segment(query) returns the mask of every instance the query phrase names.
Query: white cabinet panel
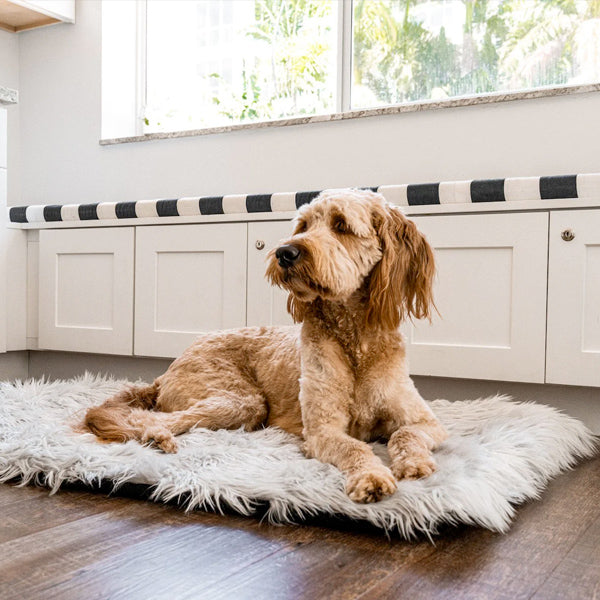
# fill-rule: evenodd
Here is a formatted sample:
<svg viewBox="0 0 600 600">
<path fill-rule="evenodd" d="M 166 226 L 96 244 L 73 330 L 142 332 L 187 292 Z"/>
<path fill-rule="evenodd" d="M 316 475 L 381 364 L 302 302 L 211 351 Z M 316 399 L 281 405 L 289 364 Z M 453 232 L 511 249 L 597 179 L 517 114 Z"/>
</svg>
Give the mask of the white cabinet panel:
<svg viewBox="0 0 600 600">
<path fill-rule="evenodd" d="M 246 318 L 246 258 L 247 224 L 210 224 L 137 227 L 136 252 L 135 354 L 147 356 L 177 357 L 201 332 L 245 326 Z"/>
<path fill-rule="evenodd" d="M 292 231 L 292 223 L 288 221 L 273 221 L 275 222 L 249 223 L 248 228 L 248 270 L 247 321 L 248 325 L 288 325 L 294 323 L 287 310 L 287 293 L 269 283 L 265 276 L 266 264 L 266 258 L 268 251 L 276 246 L 279 241 L 290 236 Z M 257 248 L 257 242 L 264 243 L 264 247 Z"/>
<path fill-rule="evenodd" d="M 600 386 L 600 210 L 553 212 L 550 221 L 550 238 L 548 304 L 548 332 L 546 381 L 550 383 L 595 386 Z M 570 230 L 575 236 L 570 242 L 563 239 L 562 233 Z"/>
<path fill-rule="evenodd" d="M 535 382 L 544 382 L 544 372 L 547 242 L 548 214 L 508 214 L 424 217 L 413 219 L 425 234 L 436 251 L 437 273 L 435 288 L 435 299 L 440 315 L 435 316 L 431 325 L 426 322 L 408 323 L 402 327 L 407 337 L 411 374 L 423 375 Z"/>
<path fill-rule="evenodd" d="M 133 254 L 134 228 L 113 228 L 106 229 L 46 230 L 40 231 L 39 248 L 40 254 L 39 271 L 39 348 L 46 349 L 116 354 L 132 354 L 133 308 Z"/>
<path fill-rule="evenodd" d="M 26 339 L 26 328 L 28 315 L 27 310 L 27 279 L 28 275 L 27 266 L 27 230 L 4 229 L 6 257 L 6 312 L 7 316 L 6 331 L 6 348 L 10 351 L 23 350 L 27 348 Z M 35 289 L 37 290 L 37 283 Z"/>
<path fill-rule="evenodd" d="M 441 247 L 436 250 L 437 269 L 440 275 L 437 281 L 436 296 L 442 318 L 437 319 L 434 327 L 416 327 L 412 336 L 413 343 L 444 346 L 485 347 L 509 348 L 511 343 L 511 330 L 513 259 L 514 248 L 508 247 L 463 247 L 445 248 Z"/>
</svg>

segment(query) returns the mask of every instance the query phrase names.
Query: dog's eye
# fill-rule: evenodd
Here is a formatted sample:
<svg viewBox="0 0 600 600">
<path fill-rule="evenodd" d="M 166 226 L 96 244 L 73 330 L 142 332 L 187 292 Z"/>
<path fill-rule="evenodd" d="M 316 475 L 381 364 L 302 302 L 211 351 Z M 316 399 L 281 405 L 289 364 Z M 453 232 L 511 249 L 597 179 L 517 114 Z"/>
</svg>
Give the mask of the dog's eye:
<svg viewBox="0 0 600 600">
<path fill-rule="evenodd" d="M 299 221 L 296 226 L 294 233 L 296 234 L 300 233 L 303 233 L 307 231 L 307 225 L 306 221 Z"/>
<path fill-rule="evenodd" d="M 348 230 L 346 222 L 342 219 L 338 219 L 334 222 L 333 229 L 336 231 L 340 233 L 347 233 Z"/>
</svg>

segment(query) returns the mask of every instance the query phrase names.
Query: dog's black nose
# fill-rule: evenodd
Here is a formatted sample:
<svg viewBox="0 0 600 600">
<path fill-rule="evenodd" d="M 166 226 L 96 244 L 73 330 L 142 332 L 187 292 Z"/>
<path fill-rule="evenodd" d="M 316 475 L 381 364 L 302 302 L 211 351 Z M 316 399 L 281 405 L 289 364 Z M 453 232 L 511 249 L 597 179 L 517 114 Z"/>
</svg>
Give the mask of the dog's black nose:
<svg viewBox="0 0 600 600">
<path fill-rule="evenodd" d="M 279 264 L 282 268 L 287 268 L 294 265 L 298 260 L 301 253 L 299 248 L 295 246 L 290 244 L 280 246 L 276 251 L 275 254 Z"/>
</svg>

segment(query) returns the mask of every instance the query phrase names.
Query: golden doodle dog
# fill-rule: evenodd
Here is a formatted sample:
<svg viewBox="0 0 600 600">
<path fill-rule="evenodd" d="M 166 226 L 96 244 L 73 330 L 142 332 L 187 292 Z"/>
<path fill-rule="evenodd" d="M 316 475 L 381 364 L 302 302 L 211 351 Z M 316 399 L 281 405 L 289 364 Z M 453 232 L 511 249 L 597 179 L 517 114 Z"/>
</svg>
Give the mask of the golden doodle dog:
<svg viewBox="0 0 600 600">
<path fill-rule="evenodd" d="M 288 309 L 300 327 L 258 327 L 204 334 L 149 387 L 131 387 L 86 412 L 85 425 L 102 440 L 123 442 L 131 439 L 153 443 L 166 452 L 177 452 L 175 436 L 195 427 L 251 430 L 271 425 L 303 437 L 305 455 L 333 464 L 346 474 L 346 492 L 355 502 L 374 502 L 396 491 L 396 479 L 428 477 L 436 468 L 431 452 L 448 436 L 409 378 L 404 341 L 397 328 L 404 317 L 429 318 L 433 309 L 432 288 L 434 261 L 432 249 L 413 223 L 376 193 L 358 190 L 326 191 L 298 211 L 293 235 L 268 254 L 267 275 L 271 282 L 289 292 Z M 366 442 L 385 439 L 392 466 L 386 467 Z"/>
</svg>

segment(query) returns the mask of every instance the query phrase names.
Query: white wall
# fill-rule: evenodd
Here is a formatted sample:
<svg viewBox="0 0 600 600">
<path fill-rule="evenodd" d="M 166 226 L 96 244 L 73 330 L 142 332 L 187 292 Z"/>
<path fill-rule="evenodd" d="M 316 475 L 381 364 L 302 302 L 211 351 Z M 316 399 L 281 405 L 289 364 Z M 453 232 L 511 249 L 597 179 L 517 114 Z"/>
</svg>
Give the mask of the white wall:
<svg viewBox="0 0 600 600">
<path fill-rule="evenodd" d="M 16 204 L 20 203 L 19 176 L 19 105 L 11 105 L 6 107 L 8 126 L 8 160 L 7 169 L 8 177 L 7 188 L 9 204 Z M 19 41 L 17 35 L 0 30 L 0 85 L 19 90 Z M 26 379 L 28 375 L 28 352 L 9 352 L 0 354 L 0 380 Z M 5 210 L 1 205 L 0 210 Z M 4 220 L 0 218 L 0 224 Z M 13 323 L 9 319 L 9 325 Z M 0 272 L 5 273 L 1 268 Z"/>
<path fill-rule="evenodd" d="M 19 152 L 19 105 L 11 105 L 7 107 L 8 119 L 8 137 L 9 141 L 8 160 L 8 204 L 16 204 L 20 203 L 19 173 L 20 169 Z M 19 42 L 17 34 L 0 30 L 0 85 L 19 90 Z"/>
<path fill-rule="evenodd" d="M 98 143 L 100 132 L 101 6 L 99 0 L 78 1 L 76 25 L 63 24 L 22 33 L 19 37 L 20 62 L 22 181 L 22 203 L 59 203 L 130 200 L 187 195 L 308 190 L 333 187 L 512 176 L 543 175 L 599 171 L 600 141 L 600 93 L 584 94 L 335 122 L 101 147 Z M 19 197 L 11 194 L 12 204 Z"/>
</svg>

